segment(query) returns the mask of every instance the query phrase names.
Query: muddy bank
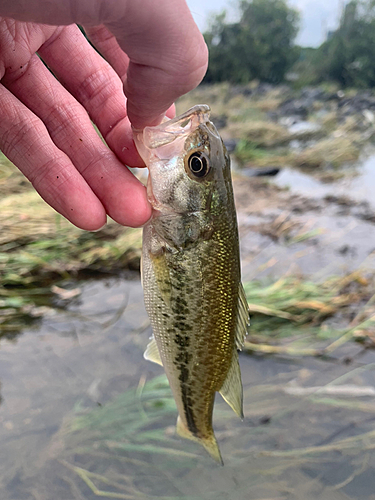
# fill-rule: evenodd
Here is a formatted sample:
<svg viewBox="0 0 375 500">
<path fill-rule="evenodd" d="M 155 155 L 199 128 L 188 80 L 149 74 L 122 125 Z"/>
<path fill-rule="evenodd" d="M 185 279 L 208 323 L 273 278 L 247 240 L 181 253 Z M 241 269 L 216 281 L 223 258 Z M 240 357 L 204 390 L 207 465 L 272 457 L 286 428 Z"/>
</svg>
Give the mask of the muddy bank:
<svg viewBox="0 0 375 500">
<path fill-rule="evenodd" d="M 234 180 L 238 217 L 240 230 L 243 267 L 245 279 L 252 279 L 266 275 L 272 275 L 275 279 L 287 272 L 299 273 L 321 279 L 331 275 L 341 275 L 358 269 L 369 270 L 374 268 L 375 260 L 375 214 L 368 204 L 338 196 L 328 195 L 322 198 L 307 197 L 281 188 L 269 181 L 241 177 Z"/>
</svg>

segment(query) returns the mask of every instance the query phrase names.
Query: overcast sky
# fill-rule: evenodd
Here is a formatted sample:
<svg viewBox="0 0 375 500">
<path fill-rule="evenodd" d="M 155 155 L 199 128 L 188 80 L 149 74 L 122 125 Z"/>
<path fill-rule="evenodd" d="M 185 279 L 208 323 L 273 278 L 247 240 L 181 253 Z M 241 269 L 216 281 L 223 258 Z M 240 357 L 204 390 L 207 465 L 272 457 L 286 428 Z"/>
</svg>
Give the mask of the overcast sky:
<svg viewBox="0 0 375 500">
<path fill-rule="evenodd" d="M 289 5 L 298 9 L 301 14 L 301 18 L 300 31 L 296 41 L 303 46 L 319 46 L 324 40 L 328 31 L 336 28 L 338 23 L 340 11 L 345 0 L 289 0 Z M 203 32 L 207 26 L 207 20 L 212 13 L 219 13 L 225 8 L 229 14 L 233 16 L 235 12 L 235 6 L 237 2 L 232 0 L 186 0 L 198 25 Z"/>
</svg>

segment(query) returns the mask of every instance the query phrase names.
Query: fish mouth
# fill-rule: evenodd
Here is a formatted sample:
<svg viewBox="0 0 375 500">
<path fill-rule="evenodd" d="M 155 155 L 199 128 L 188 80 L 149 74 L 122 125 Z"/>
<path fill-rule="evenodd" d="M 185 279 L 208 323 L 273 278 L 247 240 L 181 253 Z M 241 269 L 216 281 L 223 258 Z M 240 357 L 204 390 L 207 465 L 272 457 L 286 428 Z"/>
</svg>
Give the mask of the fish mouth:
<svg viewBox="0 0 375 500">
<path fill-rule="evenodd" d="M 147 166 L 152 158 L 167 159 L 171 159 L 182 151 L 185 138 L 196 131 L 196 129 L 202 125 L 206 125 L 210 126 L 211 133 L 220 138 L 214 126 L 210 121 L 210 109 L 208 105 L 202 104 L 194 106 L 184 113 L 172 119 L 167 120 L 156 126 L 146 127 L 142 130 L 133 129 L 133 136 L 135 144 L 139 153 Z"/>
<path fill-rule="evenodd" d="M 151 127 L 146 127 L 143 132 L 143 138 L 145 146 L 149 149 L 154 150 L 160 147 L 170 144 L 179 138 L 185 137 L 193 132 L 203 123 L 209 122 L 210 113 L 210 109 L 208 105 L 203 104 L 192 107 L 184 113 L 170 120 L 165 121 L 159 125 Z"/>
</svg>

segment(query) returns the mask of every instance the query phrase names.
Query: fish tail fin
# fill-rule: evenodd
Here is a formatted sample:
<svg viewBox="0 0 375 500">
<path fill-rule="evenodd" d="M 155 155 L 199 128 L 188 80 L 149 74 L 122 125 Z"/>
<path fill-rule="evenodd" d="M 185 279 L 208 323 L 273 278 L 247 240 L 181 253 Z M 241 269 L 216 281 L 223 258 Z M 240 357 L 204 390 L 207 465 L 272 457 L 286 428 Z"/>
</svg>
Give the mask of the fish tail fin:
<svg viewBox="0 0 375 500">
<path fill-rule="evenodd" d="M 212 432 L 210 436 L 204 438 L 200 438 L 191 433 L 181 420 L 180 416 L 178 416 L 176 430 L 177 433 L 180 437 L 194 441 L 198 443 L 204 447 L 209 454 L 215 461 L 221 465 L 224 465 L 221 455 L 219 447 L 213 432 Z"/>
</svg>

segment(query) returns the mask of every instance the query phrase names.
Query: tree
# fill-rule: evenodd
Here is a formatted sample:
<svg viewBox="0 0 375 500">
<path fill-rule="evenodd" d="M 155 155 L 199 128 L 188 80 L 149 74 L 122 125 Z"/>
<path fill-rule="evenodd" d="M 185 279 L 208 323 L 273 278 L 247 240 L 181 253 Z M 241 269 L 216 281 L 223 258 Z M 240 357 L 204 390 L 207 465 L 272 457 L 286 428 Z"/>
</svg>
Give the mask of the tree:
<svg viewBox="0 0 375 500">
<path fill-rule="evenodd" d="M 365 87 L 375 87 L 375 2 L 371 0 L 353 0 L 345 6 L 339 27 L 325 43 L 319 48 L 317 65 L 319 75 L 321 80 L 334 80 L 344 86 Z"/>
<path fill-rule="evenodd" d="M 225 13 L 216 16 L 211 23 L 211 27 L 205 35 L 206 41 L 210 51 L 210 62 L 205 81 L 209 82 L 220 81 L 229 81 L 237 83 L 245 83 L 255 78 L 267 82 L 277 83 L 283 80 L 286 73 L 298 57 L 298 49 L 292 45 L 298 30 L 299 17 L 298 12 L 288 6 L 285 0 L 239 0 L 239 22 L 230 24 L 226 23 Z"/>
</svg>

